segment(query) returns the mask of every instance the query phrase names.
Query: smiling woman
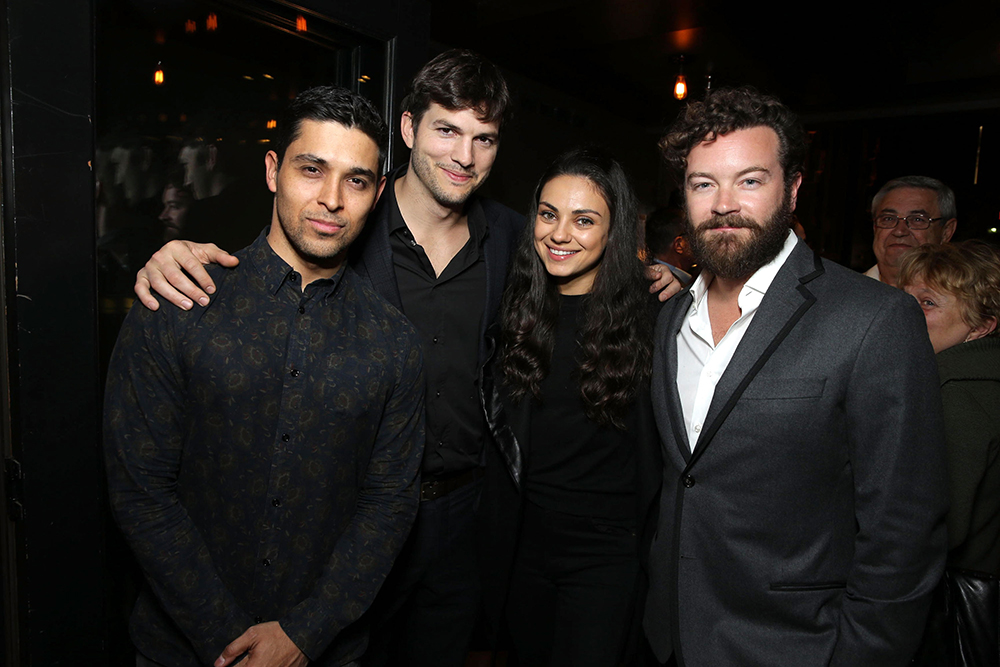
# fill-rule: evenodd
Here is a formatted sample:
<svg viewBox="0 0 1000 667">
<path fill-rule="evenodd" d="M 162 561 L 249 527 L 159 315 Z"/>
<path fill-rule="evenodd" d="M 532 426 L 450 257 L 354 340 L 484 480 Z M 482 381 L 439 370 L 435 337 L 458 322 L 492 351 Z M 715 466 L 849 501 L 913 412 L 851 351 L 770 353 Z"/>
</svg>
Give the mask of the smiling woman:
<svg viewBox="0 0 1000 667">
<path fill-rule="evenodd" d="M 565 295 L 582 295 L 590 292 L 608 242 L 611 218 L 608 205 L 598 187 L 584 176 L 560 175 L 547 182 L 541 192 L 534 230 L 536 249 L 550 277 L 556 282 L 559 293 Z"/>
<path fill-rule="evenodd" d="M 532 204 L 534 224 L 527 227 L 516 252 L 503 301 L 501 343 L 493 374 L 486 373 L 481 384 L 494 446 L 489 448 L 482 512 L 490 529 L 485 548 L 484 596 L 489 618 L 495 628 L 506 620 L 520 665 L 604 666 L 617 664 L 623 657 L 639 589 L 639 554 L 644 548 L 643 523 L 658 486 L 659 452 L 647 390 L 655 298 L 649 296 L 636 248 L 637 205 L 631 187 L 619 163 L 601 151 L 586 148 L 561 155 L 540 179 Z"/>
</svg>

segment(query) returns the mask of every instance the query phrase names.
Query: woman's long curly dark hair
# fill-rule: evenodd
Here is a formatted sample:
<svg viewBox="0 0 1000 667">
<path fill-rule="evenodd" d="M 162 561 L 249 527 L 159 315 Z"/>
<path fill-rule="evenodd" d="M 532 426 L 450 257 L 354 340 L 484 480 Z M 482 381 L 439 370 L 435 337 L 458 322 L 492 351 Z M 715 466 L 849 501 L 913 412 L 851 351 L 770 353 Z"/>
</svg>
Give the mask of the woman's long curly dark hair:
<svg viewBox="0 0 1000 667">
<path fill-rule="evenodd" d="M 587 416 L 597 423 L 622 428 L 631 404 L 649 376 L 652 352 L 652 311 L 642 264 L 637 257 L 638 204 L 623 167 L 605 151 L 594 148 L 579 148 L 560 155 L 542 176 L 535 190 L 529 219 L 514 257 L 503 299 L 502 316 L 502 343 L 498 363 L 514 399 L 519 401 L 529 394 L 540 399 L 540 384 L 549 371 L 559 313 L 559 301 L 556 283 L 547 272 L 535 248 L 534 228 L 542 189 L 553 178 L 564 175 L 584 177 L 596 187 L 608 205 L 611 218 L 608 242 L 591 291 L 585 299 L 586 318 L 581 332 L 579 362 L 577 377 Z"/>
</svg>

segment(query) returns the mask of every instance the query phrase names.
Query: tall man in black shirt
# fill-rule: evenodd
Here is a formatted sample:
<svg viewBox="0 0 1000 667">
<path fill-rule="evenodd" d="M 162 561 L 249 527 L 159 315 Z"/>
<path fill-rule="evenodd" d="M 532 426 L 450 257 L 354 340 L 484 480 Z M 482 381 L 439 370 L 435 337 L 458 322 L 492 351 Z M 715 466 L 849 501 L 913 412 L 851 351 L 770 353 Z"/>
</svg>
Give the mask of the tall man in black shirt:
<svg viewBox="0 0 1000 667">
<path fill-rule="evenodd" d="M 360 657 L 365 641 L 353 623 L 366 611 L 403 545 L 418 508 L 424 413 L 420 347 L 413 327 L 346 264 L 347 246 L 357 237 L 385 182 L 379 175 L 388 129 L 370 102 L 343 89 L 324 87 L 303 92 L 291 105 L 275 150 L 266 156 L 266 181 L 275 195 L 271 224 L 239 257 L 235 269 L 212 268 L 217 294 L 208 307 L 192 311 L 132 309 L 123 327 L 110 365 L 105 408 L 106 457 L 111 501 L 116 517 L 149 582 L 133 613 L 130 629 L 140 664 L 225 667 L 247 653 L 246 667 L 340 665 Z"/>
</svg>

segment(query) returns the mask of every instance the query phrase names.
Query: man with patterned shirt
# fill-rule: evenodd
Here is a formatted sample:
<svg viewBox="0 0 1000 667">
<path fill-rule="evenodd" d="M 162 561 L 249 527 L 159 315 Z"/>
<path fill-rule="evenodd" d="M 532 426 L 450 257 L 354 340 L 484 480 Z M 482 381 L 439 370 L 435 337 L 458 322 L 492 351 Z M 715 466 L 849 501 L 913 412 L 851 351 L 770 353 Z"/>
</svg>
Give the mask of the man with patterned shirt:
<svg viewBox="0 0 1000 667">
<path fill-rule="evenodd" d="M 217 290 L 211 306 L 193 311 L 133 309 L 123 326 L 109 370 L 105 411 L 106 458 L 111 504 L 149 583 L 137 602 L 130 625 L 139 665 L 228 665 L 240 660 L 249 667 L 345 664 L 361 655 L 365 638 L 354 622 L 368 608 L 405 540 L 418 510 L 424 415 L 420 344 L 411 325 L 345 263 L 347 247 L 358 235 L 385 182 L 379 175 L 387 138 L 386 126 L 371 103 L 346 90 L 324 86 L 301 93 L 290 105 L 275 150 L 266 154 L 266 181 L 275 195 L 271 224 L 240 256 L 236 269 L 210 268 Z"/>
</svg>

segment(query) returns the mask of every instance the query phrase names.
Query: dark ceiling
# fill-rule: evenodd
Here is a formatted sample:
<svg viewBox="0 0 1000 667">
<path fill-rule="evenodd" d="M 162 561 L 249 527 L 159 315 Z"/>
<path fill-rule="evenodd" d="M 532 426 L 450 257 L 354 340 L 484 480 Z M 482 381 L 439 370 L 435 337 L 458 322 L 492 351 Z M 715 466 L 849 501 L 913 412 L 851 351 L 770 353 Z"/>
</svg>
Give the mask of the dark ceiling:
<svg viewBox="0 0 1000 667">
<path fill-rule="evenodd" d="M 659 126 L 673 119 L 681 105 L 670 95 L 677 70 L 676 55 L 685 55 L 684 70 L 693 96 L 703 94 L 706 74 L 712 73 L 712 86 L 749 83 L 780 97 L 809 121 L 868 118 L 1000 107 L 1000 3 L 993 1 L 938 3 L 803 3 L 795 5 L 770 2 L 623 0 L 483 0 L 459 5 L 452 0 L 432 0 L 431 39 L 443 46 L 461 46 L 475 49 L 509 70 L 598 105 L 645 126 Z"/>
</svg>

